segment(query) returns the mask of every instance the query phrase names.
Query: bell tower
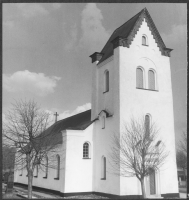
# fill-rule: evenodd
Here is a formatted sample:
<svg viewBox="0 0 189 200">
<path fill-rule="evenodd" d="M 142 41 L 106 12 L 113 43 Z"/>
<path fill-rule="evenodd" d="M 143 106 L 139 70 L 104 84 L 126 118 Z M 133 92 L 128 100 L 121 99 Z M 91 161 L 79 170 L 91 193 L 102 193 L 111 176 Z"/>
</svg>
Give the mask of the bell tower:
<svg viewBox="0 0 189 200">
<path fill-rule="evenodd" d="M 93 138 L 94 145 L 93 178 L 94 191 L 119 195 L 123 196 L 135 194 L 140 195 L 141 193 L 140 185 L 136 177 L 129 178 L 116 176 L 106 173 L 106 181 L 99 178 L 102 170 L 100 165 L 102 158 L 108 161 L 108 156 L 111 146 L 111 138 L 114 133 L 121 135 L 121 127 L 133 117 L 140 118 L 147 115 L 149 119 L 156 123 L 161 130 L 159 135 L 170 154 L 168 160 L 164 166 L 165 170 L 161 170 L 153 176 L 155 181 L 154 191 L 156 195 L 173 194 L 178 193 L 177 172 L 176 162 L 175 141 L 174 124 L 173 103 L 171 79 L 170 56 L 171 49 L 167 48 L 164 43 L 151 17 L 146 8 L 144 9 L 114 31 L 109 39 L 100 53 L 96 52 L 90 56 L 93 64 L 92 68 L 92 109 L 91 120 L 96 120 L 94 125 Z M 150 181 L 147 177 L 145 185 L 148 195 L 151 195 Z M 106 163 L 106 166 L 108 170 L 108 163 Z"/>
</svg>

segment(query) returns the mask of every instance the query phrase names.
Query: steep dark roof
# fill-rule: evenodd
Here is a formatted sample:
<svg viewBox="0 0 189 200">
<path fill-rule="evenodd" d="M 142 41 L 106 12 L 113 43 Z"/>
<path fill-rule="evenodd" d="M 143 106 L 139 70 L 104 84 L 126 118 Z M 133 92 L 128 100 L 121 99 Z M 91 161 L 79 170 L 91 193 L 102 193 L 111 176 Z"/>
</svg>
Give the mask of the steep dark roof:
<svg viewBox="0 0 189 200">
<path fill-rule="evenodd" d="M 162 53 L 162 55 L 169 56 L 170 56 L 170 52 L 172 49 L 167 49 L 158 31 L 150 15 L 146 8 L 144 8 L 137 14 L 114 31 L 109 39 L 100 53 L 101 55 L 102 53 L 102 57 L 99 62 L 98 65 L 102 62 L 108 58 L 113 55 L 113 46 L 112 42 L 115 38 L 119 37 L 128 39 L 127 40 L 127 45 L 125 46 L 129 47 L 142 22 L 143 19 L 145 18 L 150 29 L 156 42 Z"/>
<path fill-rule="evenodd" d="M 117 37 L 119 36 L 120 37 L 127 37 L 129 34 L 131 30 L 135 24 L 135 23 L 143 10 L 141 11 L 133 17 L 118 28 L 114 31 L 104 47 L 101 52 L 103 55 L 99 63 L 100 63 L 105 60 L 109 57 L 113 55 L 113 44 L 110 42 L 113 40 Z"/>
<path fill-rule="evenodd" d="M 87 111 L 80 113 L 62 120 L 58 121 L 55 123 L 45 131 L 48 132 L 59 132 L 59 131 L 68 129 L 71 130 L 82 130 L 86 129 L 89 125 L 93 123 L 93 121 L 91 121 L 91 110 L 87 110 Z"/>
<path fill-rule="evenodd" d="M 62 130 L 83 130 L 87 128 L 88 126 L 94 122 L 94 121 L 95 120 L 91 121 L 91 110 L 88 110 L 84 112 L 78 114 L 56 122 L 47 129 L 40 135 L 35 138 L 34 138 L 32 142 L 28 142 L 28 144 L 19 151 L 24 152 L 26 152 L 33 148 L 37 149 L 35 150 L 40 150 L 42 146 L 46 146 L 51 145 L 51 146 L 55 145 L 62 144 L 63 140 L 62 141 L 62 136 L 63 135 L 59 134 Z"/>
</svg>

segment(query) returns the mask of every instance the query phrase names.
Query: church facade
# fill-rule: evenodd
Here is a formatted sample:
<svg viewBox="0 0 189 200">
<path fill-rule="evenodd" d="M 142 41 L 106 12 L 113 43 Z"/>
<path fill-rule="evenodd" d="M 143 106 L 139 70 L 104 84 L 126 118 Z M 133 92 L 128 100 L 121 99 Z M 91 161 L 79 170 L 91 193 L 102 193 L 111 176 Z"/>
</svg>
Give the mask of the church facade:
<svg viewBox="0 0 189 200">
<path fill-rule="evenodd" d="M 59 134 L 62 139 L 62 150 L 64 154 L 63 158 L 57 157 L 57 161 L 63 159 L 62 166 L 56 169 L 49 169 L 48 174 L 45 172 L 40 172 L 33 178 L 33 186 L 55 191 L 64 196 L 80 194 L 94 193 L 112 197 L 140 197 L 142 193 L 140 183 L 136 177 L 122 177 L 109 173 L 109 156 L 111 145 L 111 138 L 114 133 L 121 134 L 121 128 L 124 123 L 130 120 L 131 116 L 137 117 L 148 116 L 150 121 L 155 121 L 161 129 L 159 135 L 169 153 L 168 161 L 163 165 L 163 169 L 155 173 L 152 181 L 148 176 L 145 180 L 145 188 L 148 197 L 171 197 L 179 195 L 178 188 L 174 125 L 173 103 L 171 79 L 170 58 L 171 49 L 166 47 L 157 29 L 146 8 L 145 8 L 121 26 L 115 30 L 100 53 L 96 52 L 90 56 L 92 60 L 92 109 L 59 121 L 52 125 L 51 130 L 53 132 L 59 131 Z M 26 171 L 21 173 L 17 171 L 14 179 L 15 183 L 27 184 Z M 153 183 L 153 189 L 150 187 Z"/>
</svg>

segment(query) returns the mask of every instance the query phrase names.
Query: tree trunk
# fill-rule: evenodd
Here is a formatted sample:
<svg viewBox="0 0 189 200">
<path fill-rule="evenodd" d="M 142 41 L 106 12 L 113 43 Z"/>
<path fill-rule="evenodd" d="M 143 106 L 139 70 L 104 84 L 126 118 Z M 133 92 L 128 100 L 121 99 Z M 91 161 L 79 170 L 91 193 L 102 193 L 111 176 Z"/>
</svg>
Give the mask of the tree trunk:
<svg viewBox="0 0 189 200">
<path fill-rule="evenodd" d="M 144 178 L 143 178 L 139 181 L 141 182 L 141 186 L 143 199 L 147 198 L 146 197 L 145 187 L 144 182 Z"/>
<path fill-rule="evenodd" d="M 28 199 L 32 199 L 32 187 L 33 177 L 33 173 L 31 169 L 28 171 Z"/>
</svg>

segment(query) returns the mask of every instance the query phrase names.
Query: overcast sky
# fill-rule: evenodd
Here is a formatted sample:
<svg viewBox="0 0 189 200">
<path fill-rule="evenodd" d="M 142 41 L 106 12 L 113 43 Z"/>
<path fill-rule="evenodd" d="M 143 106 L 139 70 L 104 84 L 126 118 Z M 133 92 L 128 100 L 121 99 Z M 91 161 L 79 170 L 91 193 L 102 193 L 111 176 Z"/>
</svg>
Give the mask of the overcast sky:
<svg viewBox="0 0 189 200">
<path fill-rule="evenodd" d="M 146 7 L 150 14 L 166 46 L 166 47 L 174 49 L 171 54 L 171 65 L 175 126 L 176 138 L 178 139 L 181 132 L 186 130 L 186 113 L 187 105 L 186 90 L 187 81 L 186 77 L 187 69 L 187 41 L 186 37 L 187 23 L 187 4 L 159 3 L 100 3 L 33 3 L 3 3 L 3 119 L 6 112 L 10 107 L 12 101 L 22 99 L 33 99 L 39 103 L 42 108 L 52 113 L 59 112 L 59 119 L 90 109 L 91 105 L 91 59 L 88 57 L 95 52 L 100 52 L 114 30 L 132 17 Z"/>
</svg>

